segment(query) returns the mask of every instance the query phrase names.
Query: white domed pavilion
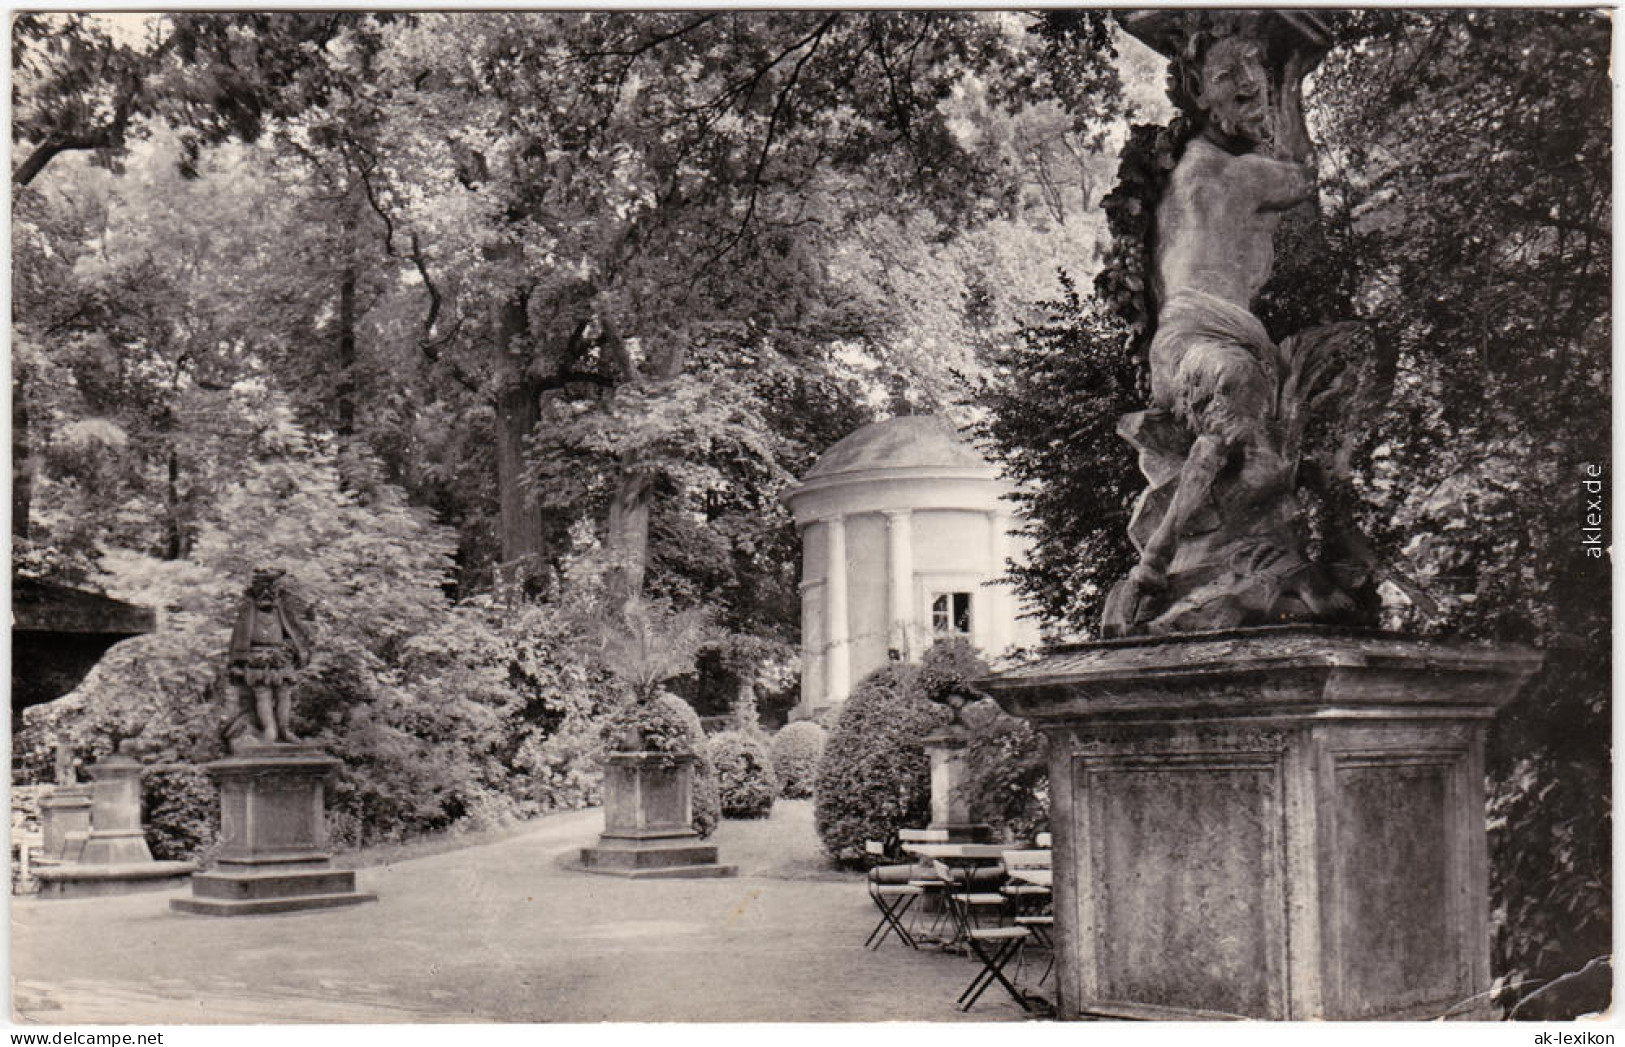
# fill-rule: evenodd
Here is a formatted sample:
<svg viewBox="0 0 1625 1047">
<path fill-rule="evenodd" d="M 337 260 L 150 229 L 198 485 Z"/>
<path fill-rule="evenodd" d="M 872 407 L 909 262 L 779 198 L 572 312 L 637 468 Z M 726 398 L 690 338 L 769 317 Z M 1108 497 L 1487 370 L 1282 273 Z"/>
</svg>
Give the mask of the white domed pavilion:
<svg viewBox="0 0 1625 1047">
<path fill-rule="evenodd" d="M 805 718 L 845 700 L 854 684 L 892 658 L 915 659 L 938 637 L 965 636 L 989 658 L 1038 641 L 1037 626 L 1029 619 L 1018 620 L 1018 598 L 1010 586 L 998 582 L 1007 562 L 1024 554 L 1011 504 L 1003 496 L 1011 489 L 994 468 L 946 419 L 936 416 L 902 416 L 867 425 L 834 444 L 785 496 L 802 536 L 802 696 L 794 715 Z"/>
</svg>

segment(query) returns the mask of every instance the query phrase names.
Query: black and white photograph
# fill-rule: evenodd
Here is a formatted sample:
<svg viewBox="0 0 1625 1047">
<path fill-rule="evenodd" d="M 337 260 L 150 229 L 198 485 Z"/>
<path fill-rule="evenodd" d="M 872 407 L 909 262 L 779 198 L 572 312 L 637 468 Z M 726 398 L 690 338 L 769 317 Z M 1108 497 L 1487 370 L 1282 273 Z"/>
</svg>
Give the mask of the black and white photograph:
<svg viewBox="0 0 1625 1047">
<path fill-rule="evenodd" d="M 16 1035 L 121 1028 L 154 1045 L 299 1025 L 326 1042 L 378 1043 L 446 1023 L 573 1041 L 601 1023 L 661 1023 L 640 1036 L 856 1036 L 867 1042 L 998 1036 L 1206 1037 L 1229 1021 L 1457 1034 L 1504 1021 L 1516 1044 L 1614 1042 L 1612 585 L 1614 10 L 1579 7 L 1046 8 L 642 7 L 470 9 L 344 6 L 10 11 L 10 789 L 7 1023 Z"/>
</svg>

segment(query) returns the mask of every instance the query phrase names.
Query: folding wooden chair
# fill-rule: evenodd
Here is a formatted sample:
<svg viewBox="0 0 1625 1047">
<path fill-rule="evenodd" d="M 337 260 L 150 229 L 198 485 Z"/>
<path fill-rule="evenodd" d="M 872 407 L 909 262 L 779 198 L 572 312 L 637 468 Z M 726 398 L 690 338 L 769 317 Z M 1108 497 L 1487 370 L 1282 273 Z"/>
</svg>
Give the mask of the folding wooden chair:
<svg viewBox="0 0 1625 1047">
<path fill-rule="evenodd" d="M 981 915 L 988 913 L 1002 913 L 1006 897 L 998 892 L 948 891 L 947 900 L 960 937 L 982 968 L 956 1001 L 960 1009 L 967 1012 L 991 984 L 998 982 L 1025 1011 L 1032 1010 L 1028 999 L 1004 973 L 1004 968 L 1017 956 L 1032 933 L 1028 928 L 1017 925 L 982 926 Z M 937 874 L 947 880 L 947 868 L 937 868 Z"/>
<path fill-rule="evenodd" d="M 869 840 L 865 844 L 866 858 L 872 862 L 867 878 L 868 894 L 881 915 L 879 920 L 865 942 L 865 947 L 877 949 L 889 935 L 894 934 L 909 947 L 917 950 L 918 946 L 903 921 L 912 905 L 925 893 L 924 889 L 908 882 L 918 873 L 914 866 L 897 864 L 878 864 L 887 858 L 885 846 L 878 841 Z"/>
<path fill-rule="evenodd" d="M 1046 877 L 1052 872 L 1052 851 L 1045 850 L 1004 851 L 1002 860 L 1010 880 L 1001 890 L 1010 899 L 1015 910 L 1014 924 L 1029 929 L 1034 943 L 1049 953 L 1047 964 L 1037 983 L 1042 985 L 1054 968 L 1052 888 L 1032 881 Z M 1020 966 L 1018 962 L 1017 981 L 1020 982 Z M 1034 874 L 1030 880 L 1028 874 Z"/>
<path fill-rule="evenodd" d="M 1025 878 L 1025 874 L 1030 872 L 1048 874 L 1052 865 L 1052 852 L 1048 850 L 1013 850 L 1003 852 L 1002 859 L 1005 871 L 1009 881 L 1001 890 L 1014 901 L 1018 915 L 1025 914 L 1029 915 L 1047 911 L 1052 888 Z"/>
</svg>

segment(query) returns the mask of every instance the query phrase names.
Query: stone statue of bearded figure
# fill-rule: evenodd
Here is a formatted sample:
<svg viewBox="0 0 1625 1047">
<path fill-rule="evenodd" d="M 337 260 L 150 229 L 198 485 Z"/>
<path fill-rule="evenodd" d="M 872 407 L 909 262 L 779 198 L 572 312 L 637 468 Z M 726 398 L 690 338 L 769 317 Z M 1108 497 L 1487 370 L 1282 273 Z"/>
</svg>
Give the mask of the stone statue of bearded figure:
<svg viewBox="0 0 1625 1047">
<path fill-rule="evenodd" d="M 1320 54 L 1295 48 L 1285 60 L 1276 87 L 1266 66 L 1264 44 L 1253 36 L 1197 33 L 1175 66 L 1186 70 L 1185 92 L 1199 114 L 1201 130 L 1187 145 L 1156 208 L 1155 279 L 1158 323 L 1150 345 L 1151 407 L 1121 419 L 1118 431 L 1135 447 L 1148 482 L 1128 527 L 1140 561 L 1109 595 L 1103 624 L 1106 635 L 1188 632 L 1298 621 L 1338 622 L 1348 619 L 1354 603 L 1304 552 L 1297 495 L 1300 449 L 1310 409 L 1327 393 L 1357 328 L 1349 323 L 1305 332 L 1276 346 L 1251 306 L 1272 271 L 1275 230 L 1283 213 L 1311 198 L 1315 184 L 1301 108 L 1301 82 Z"/>
<path fill-rule="evenodd" d="M 233 752 L 258 746 L 295 743 L 301 740 L 290 729 L 292 688 L 297 670 L 309 663 L 310 647 L 294 616 L 288 613 L 281 585 L 282 571 L 256 570 L 243 598 L 231 638 L 228 662 L 228 678 L 237 694 L 238 708 L 225 730 L 228 745 Z"/>
</svg>

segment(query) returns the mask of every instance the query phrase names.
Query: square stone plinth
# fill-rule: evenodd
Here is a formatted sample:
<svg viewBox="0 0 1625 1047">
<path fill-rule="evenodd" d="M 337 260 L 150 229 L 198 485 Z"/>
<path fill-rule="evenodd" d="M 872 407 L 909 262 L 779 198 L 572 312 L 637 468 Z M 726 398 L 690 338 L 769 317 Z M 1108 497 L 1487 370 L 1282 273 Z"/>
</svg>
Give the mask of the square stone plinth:
<svg viewBox="0 0 1625 1047">
<path fill-rule="evenodd" d="M 256 749 L 206 765 L 219 787 L 222 814 L 221 835 L 216 868 L 192 876 L 192 897 L 172 900 L 173 910 L 196 914 L 222 916 L 273 914 L 350 905 L 376 900 L 376 895 L 357 891 L 353 871 L 331 869 L 326 837 L 324 782 L 339 767 L 339 761 L 311 745 L 276 745 Z"/>
<path fill-rule="evenodd" d="M 737 867 L 718 863 L 718 847 L 703 843 L 691 827 L 693 756 L 658 752 L 611 752 L 605 756 L 605 830 L 596 846 L 581 849 L 575 870 L 634 879 L 726 877 L 736 875 Z"/>
<path fill-rule="evenodd" d="M 1533 651 L 1293 627 L 1103 643 L 1060 649 L 1037 662 L 983 682 L 1007 711 L 1030 718 L 1048 736 L 1061 1014 L 1175 1018 L 1358 1019 L 1481 1017 L 1489 983 L 1489 911 L 1482 753 L 1484 725 L 1540 665 Z"/>
</svg>

